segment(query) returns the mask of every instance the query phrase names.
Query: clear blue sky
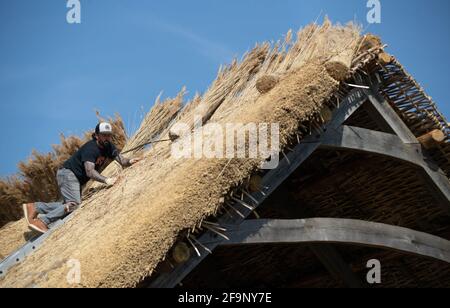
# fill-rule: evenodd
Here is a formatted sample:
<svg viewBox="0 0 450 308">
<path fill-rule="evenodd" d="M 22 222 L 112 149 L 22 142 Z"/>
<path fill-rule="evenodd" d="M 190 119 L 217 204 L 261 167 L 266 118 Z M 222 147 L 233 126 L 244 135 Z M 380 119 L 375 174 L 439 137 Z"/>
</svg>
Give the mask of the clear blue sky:
<svg viewBox="0 0 450 308">
<path fill-rule="evenodd" d="M 164 97 L 175 95 L 185 84 L 192 95 L 197 91 L 204 92 L 214 78 L 221 63 L 229 63 L 234 56 L 240 56 L 257 42 L 280 39 L 290 28 L 297 29 L 316 19 L 320 12 L 328 14 L 332 21 L 345 22 L 355 19 L 366 26 L 367 0 L 219 0 L 151 0 L 81 0 L 82 22 L 79 26 L 66 23 L 66 0 L 0 0 L 0 140 L 1 148 L 0 177 L 16 173 L 18 161 L 26 159 L 34 148 L 42 152 L 51 151 L 51 145 L 59 142 L 59 134 L 79 134 L 97 124 L 94 110 L 98 109 L 105 115 L 121 114 L 129 129 L 136 128 L 143 110 L 148 111 L 160 91 L 164 90 Z M 389 48 L 433 97 L 444 114 L 449 118 L 448 87 L 450 32 L 449 18 L 450 0 L 382 0 L 382 24 L 372 24 L 367 30 L 381 35 Z"/>
</svg>

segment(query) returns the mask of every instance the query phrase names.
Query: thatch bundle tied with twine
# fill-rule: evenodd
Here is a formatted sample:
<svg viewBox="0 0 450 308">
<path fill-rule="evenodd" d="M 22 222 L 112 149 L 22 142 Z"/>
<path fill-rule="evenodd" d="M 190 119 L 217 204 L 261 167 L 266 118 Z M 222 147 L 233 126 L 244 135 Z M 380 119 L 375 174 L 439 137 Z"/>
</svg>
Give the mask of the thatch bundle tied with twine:
<svg viewBox="0 0 450 308">
<path fill-rule="evenodd" d="M 73 214 L 73 219 L 52 234 L 38 251 L 8 273 L 7 277 L 0 282 L 0 286 L 14 286 L 64 287 L 70 286 L 67 281 L 67 260 L 79 260 L 82 273 L 80 287 L 133 287 L 145 278 L 152 275 L 156 267 L 165 257 L 174 244 L 180 232 L 198 225 L 203 219 L 216 214 L 230 190 L 246 181 L 260 167 L 261 159 L 176 159 L 171 156 L 170 144 L 158 144 L 142 154 L 146 159 L 133 167 L 122 171 L 113 165 L 105 171 L 108 175 L 121 173 L 121 181 L 110 190 L 100 190 L 83 203 L 83 207 Z M 296 136 L 302 138 L 306 133 L 302 126 L 320 116 L 324 102 L 334 95 L 343 79 L 349 74 L 352 63 L 363 46 L 359 27 L 352 24 L 345 26 L 332 26 L 328 20 L 322 25 L 311 25 L 298 32 L 296 40 L 292 40 L 292 32 L 288 33 L 284 41 L 274 46 L 267 43 L 257 46 L 245 56 L 241 62 L 236 61 L 220 70 L 216 79 L 205 94 L 197 97 L 180 111 L 184 90 L 177 98 L 157 105 L 144 121 L 139 131 L 124 148 L 129 150 L 143 141 L 158 137 L 167 139 L 172 123 L 186 123 L 194 128 L 194 117 L 199 115 L 204 123 L 280 123 L 280 148 L 285 147 L 290 139 Z M 277 80 L 272 82 L 262 91 L 257 90 L 257 82 L 264 76 L 277 76 Z"/>
</svg>

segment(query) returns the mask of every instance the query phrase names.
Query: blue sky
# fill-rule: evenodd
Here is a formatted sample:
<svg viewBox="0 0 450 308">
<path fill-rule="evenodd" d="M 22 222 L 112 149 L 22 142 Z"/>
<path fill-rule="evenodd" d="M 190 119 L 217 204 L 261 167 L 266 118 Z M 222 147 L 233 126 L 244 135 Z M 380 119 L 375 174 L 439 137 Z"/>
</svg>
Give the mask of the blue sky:
<svg viewBox="0 0 450 308">
<path fill-rule="evenodd" d="M 191 97 L 196 91 L 204 92 L 215 77 L 220 64 L 230 62 L 234 56 L 240 56 L 257 42 L 279 39 L 291 28 L 296 30 L 315 20 L 320 13 L 328 14 L 332 21 L 344 23 L 350 20 L 357 20 L 366 27 L 367 0 L 193 0 L 189 1 L 175 0 L 81 0 L 81 24 L 67 24 L 66 19 L 66 0 L 0 0 L 0 137 L 1 152 L 0 176 L 11 175 L 17 171 L 17 163 L 27 158 L 33 149 L 43 152 L 50 152 L 52 144 L 58 143 L 60 134 L 80 134 L 96 125 L 95 110 L 100 110 L 103 115 L 121 114 L 129 131 L 137 127 L 143 114 L 148 111 L 160 92 L 164 90 L 164 97 L 173 96 L 186 84 Z M 435 100 L 448 119 L 450 112 L 446 91 L 448 87 L 450 32 L 449 18 L 450 0 L 382 0 L 382 24 L 371 24 L 366 31 L 380 34 L 389 46 L 388 50 L 397 57 Z"/>
</svg>

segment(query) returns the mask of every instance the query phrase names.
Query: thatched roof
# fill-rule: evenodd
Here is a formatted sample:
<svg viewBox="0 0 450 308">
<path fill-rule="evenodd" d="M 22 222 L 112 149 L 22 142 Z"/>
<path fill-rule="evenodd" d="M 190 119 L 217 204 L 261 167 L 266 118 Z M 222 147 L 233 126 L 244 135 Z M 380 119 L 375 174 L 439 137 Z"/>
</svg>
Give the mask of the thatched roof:
<svg viewBox="0 0 450 308">
<path fill-rule="evenodd" d="M 145 152 L 145 161 L 121 172 L 121 183 L 108 190 L 98 190 L 85 201 L 82 208 L 73 214 L 73 218 L 50 236 L 39 250 L 9 272 L 6 278 L 0 281 L 0 287 L 11 286 L 67 287 L 67 260 L 76 259 L 81 263 L 82 287 L 132 287 L 154 274 L 154 270 L 165 257 L 183 231 L 196 228 L 205 218 L 216 215 L 230 191 L 237 186 L 244 185 L 250 176 L 258 170 L 261 161 L 257 159 L 192 159 L 178 160 L 170 156 L 170 144 L 160 144 Z M 280 123 L 280 145 L 283 149 L 295 138 L 301 139 L 321 120 L 321 111 L 325 103 L 340 93 L 344 78 L 377 62 L 383 47 L 373 36 L 361 37 L 359 29 L 356 25 L 333 26 L 327 21 L 321 26 L 311 25 L 300 31 L 293 42 L 290 31 L 284 41 L 274 46 L 267 43 L 257 46 L 241 60 L 221 69 L 216 80 L 203 96 L 198 96 L 180 112 L 182 96 L 159 105 L 146 119 L 136 136 L 124 149 L 129 149 L 143 141 L 158 137 L 167 138 L 171 124 L 179 122 L 188 123 L 193 127 L 193 117 L 200 113 L 204 120 L 217 123 Z M 445 120 L 422 90 L 396 61 L 383 66 L 386 74 L 392 76 L 392 85 L 386 93 L 417 137 L 433 128 L 445 130 L 448 136 L 448 127 Z M 444 170 L 449 174 L 448 142 L 433 152 Z M 257 88 L 257 82 L 267 75 L 276 76 L 275 87 L 262 95 Z M 414 106 L 407 106 L 408 97 L 397 91 L 415 92 Z M 116 166 L 105 171 L 110 174 L 119 172 Z M 410 89 L 403 90 L 404 84 L 410 84 Z"/>
</svg>

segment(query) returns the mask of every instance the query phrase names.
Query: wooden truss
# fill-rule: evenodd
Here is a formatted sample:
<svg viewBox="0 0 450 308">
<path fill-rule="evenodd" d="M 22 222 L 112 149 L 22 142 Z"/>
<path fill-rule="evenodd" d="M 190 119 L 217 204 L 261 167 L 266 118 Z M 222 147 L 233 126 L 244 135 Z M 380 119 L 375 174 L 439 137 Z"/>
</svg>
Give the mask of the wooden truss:
<svg viewBox="0 0 450 308">
<path fill-rule="evenodd" d="M 280 161 L 278 168 L 270 171 L 263 178 L 262 185 L 266 190 L 262 193 L 255 193 L 233 206 L 245 217 L 226 217 L 219 219 L 219 224 L 227 229 L 226 236 L 228 240 L 211 231 L 205 232 L 197 241 L 204 249 L 204 254 L 192 256 L 187 262 L 176 266 L 170 273 L 162 273 L 151 282 L 150 287 L 175 287 L 208 255 L 207 250 L 212 251 L 218 246 L 229 245 L 240 245 L 260 243 L 321 243 L 321 245 L 310 245 L 313 251 L 333 276 L 338 276 L 350 287 L 359 287 L 364 286 L 351 271 L 330 243 L 348 243 L 366 246 L 373 246 L 400 251 L 441 260 L 450 263 L 450 242 L 444 239 L 412 230 L 388 225 L 360 221 L 339 219 L 275 220 L 245 220 L 253 211 L 246 205 L 251 204 L 256 208 L 260 205 L 309 157 L 318 149 L 343 149 L 364 152 L 388 157 L 408 163 L 419 168 L 430 190 L 436 198 L 436 202 L 448 212 L 450 211 L 450 183 L 443 171 L 423 152 L 419 142 L 385 99 L 380 96 L 377 82 L 359 80 L 370 85 L 368 90 L 363 87 L 353 89 L 334 112 L 331 122 L 325 125 L 321 134 L 308 136 Z M 370 116 L 385 133 L 356 127 L 347 126 L 343 124 L 353 113 L 362 107 L 369 111 Z"/>
</svg>

